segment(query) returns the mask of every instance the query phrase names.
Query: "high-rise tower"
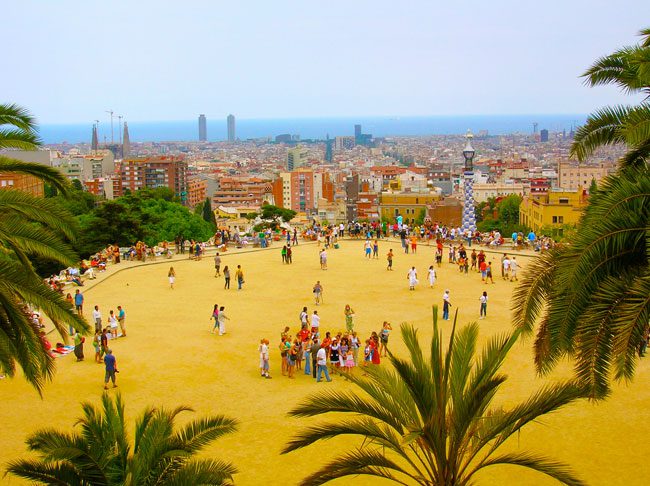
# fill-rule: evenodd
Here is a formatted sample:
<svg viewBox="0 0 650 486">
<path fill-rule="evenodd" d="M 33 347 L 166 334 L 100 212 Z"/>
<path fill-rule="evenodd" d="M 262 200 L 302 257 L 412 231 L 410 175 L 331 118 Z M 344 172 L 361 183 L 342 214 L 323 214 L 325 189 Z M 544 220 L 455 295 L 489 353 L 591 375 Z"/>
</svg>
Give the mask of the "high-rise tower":
<svg viewBox="0 0 650 486">
<path fill-rule="evenodd" d="M 231 114 L 229 114 L 227 118 L 227 131 L 228 141 L 230 142 L 234 142 L 236 138 L 235 125 L 235 116 Z"/>
<path fill-rule="evenodd" d="M 97 125 L 93 123 L 92 137 L 91 146 L 91 150 L 95 152 L 96 151 L 98 150 L 98 140 Z"/>
<path fill-rule="evenodd" d="M 199 117 L 198 121 L 199 127 L 199 141 L 207 141 L 207 122 L 206 118 L 204 114 L 200 114 Z"/>
<path fill-rule="evenodd" d="M 127 122 L 124 122 L 123 136 L 122 155 L 123 159 L 127 159 L 130 155 L 130 140 Z"/>
</svg>

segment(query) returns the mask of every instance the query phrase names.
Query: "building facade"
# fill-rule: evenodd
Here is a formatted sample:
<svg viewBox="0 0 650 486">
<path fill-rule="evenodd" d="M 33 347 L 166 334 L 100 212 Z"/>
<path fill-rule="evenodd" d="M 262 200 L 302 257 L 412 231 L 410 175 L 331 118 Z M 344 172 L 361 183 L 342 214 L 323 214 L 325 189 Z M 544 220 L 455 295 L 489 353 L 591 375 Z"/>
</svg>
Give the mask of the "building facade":
<svg viewBox="0 0 650 486">
<path fill-rule="evenodd" d="M 236 139 L 236 135 L 235 116 L 231 114 L 229 114 L 227 118 L 227 138 L 228 142 L 234 142 Z"/>
<path fill-rule="evenodd" d="M 588 202 L 585 192 L 581 188 L 575 191 L 553 190 L 544 195 L 533 197 L 532 195 L 523 199 L 519 211 L 519 220 L 521 224 L 531 228 L 536 232 L 543 230 L 550 230 L 552 234 L 562 236 L 564 225 L 573 225 L 577 224 Z"/>
<path fill-rule="evenodd" d="M 143 188 L 147 188 L 152 189 L 160 187 L 168 187 L 173 191 L 175 196 L 179 198 L 184 205 L 188 205 L 187 180 L 187 162 L 180 157 L 170 156 L 154 157 L 123 160 L 120 166 L 120 196 L 128 188 L 132 193 Z"/>
</svg>

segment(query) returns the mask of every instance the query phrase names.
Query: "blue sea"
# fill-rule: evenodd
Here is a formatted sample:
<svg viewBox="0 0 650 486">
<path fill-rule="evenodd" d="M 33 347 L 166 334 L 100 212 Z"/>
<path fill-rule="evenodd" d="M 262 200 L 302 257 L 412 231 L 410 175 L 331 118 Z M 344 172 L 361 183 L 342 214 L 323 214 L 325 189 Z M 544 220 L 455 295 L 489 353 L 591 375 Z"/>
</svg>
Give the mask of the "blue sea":
<svg viewBox="0 0 650 486">
<path fill-rule="evenodd" d="M 326 135 L 332 137 L 354 135 L 354 124 L 361 124 L 363 133 L 371 134 L 376 137 L 442 135 L 464 134 L 470 128 L 475 134 L 486 129 L 489 135 L 500 135 L 514 133 L 532 133 L 534 122 L 538 123 L 538 130 L 547 129 L 551 132 L 566 130 L 585 123 L 586 114 L 531 115 L 427 116 L 417 117 L 409 116 L 314 118 L 260 119 L 236 119 L 236 137 L 241 140 L 270 137 L 285 134 L 299 135 L 303 139 L 325 139 Z M 193 120 L 154 122 L 128 122 L 130 138 L 132 142 L 198 141 L 198 118 Z M 82 124 L 40 124 L 40 135 L 45 144 L 91 142 L 92 123 Z M 225 119 L 207 119 L 208 140 L 221 141 L 226 139 L 227 131 Z M 110 121 L 106 120 L 99 123 L 100 143 L 111 140 Z M 118 120 L 114 121 L 114 140 L 119 141 Z"/>
</svg>

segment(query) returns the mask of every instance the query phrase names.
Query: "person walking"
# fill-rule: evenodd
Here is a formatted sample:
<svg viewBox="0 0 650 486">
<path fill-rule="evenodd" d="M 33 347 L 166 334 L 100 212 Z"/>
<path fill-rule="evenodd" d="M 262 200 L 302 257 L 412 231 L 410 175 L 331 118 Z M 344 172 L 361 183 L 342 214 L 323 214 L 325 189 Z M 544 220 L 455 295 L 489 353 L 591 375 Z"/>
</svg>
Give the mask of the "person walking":
<svg viewBox="0 0 650 486">
<path fill-rule="evenodd" d="M 365 257 L 368 259 L 371 259 L 372 245 L 369 239 L 366 239 L 365 243 L 364 244 Z"/>
<path fill-rule="evenodd" d="M 95 331 L 97 332 L 101 332 L 102 330 L 102 317 L 98 305 L 95 305 L 92 315 L 95 326 Z"/>
<path fill-rule="evenodd" d="M 518 281 L 517 275 L 517 271 L 519 266 L 517 260 L 516 262 L 516 257 L 513 256 L 510 262 L 510 277 L 511 275 L 510 281 Z"/>
<path fill-rule="evenodd" d="M 354 325 L 353 321 L 354 315 L 354 311 L 355 310 L 351 309 L 350 305 L 346 305 L 344 311 L 345 318 L 346 324 L 346 329 L 348 333 L 352 333 Z"/>
<path fill-rule="evenodd" d="M 317 338 L 319 335 L 319 329 L 320 317 L 317 312 L 318 311 L 314 310 L 313 313 L 311 320 L 311 331 L 312 337 L 316 336 Z"/>
<path fill-rule="evenodd" d="M 224 282 L 224 289 L 229 289 L 230 287 L 230 271 L 228 266 L 226 265 L 224 268 L 223 272 L 225 284 Z"/>
<path fill-rule="evenodd" d="M 320 265 L 322 270 L 327 270 L 327 254 L 325 249 L 326 248 L 322 249 L 319 256 L 320 260 Z"/>
<path fill-rule="evenodd" d="M 316 353 L 317 365 L 318 366 L 317 370 L 317 374 L 316 381 L 320 383 L 323 372 L 328 383 L 332 381 L 329 375 L 327 364 L 327 354 L 325 348 L 321 347 Z"/>
<path fill-rule="evenodd" d="M 449 320 L 449 311 L 452 304 L 451 305 L 450 298 L 450 292 L 447 288 L 444 293 L 443 296 L 443 320 Z"/>
<path fill-rule="evenodd" d="M 217 252 L 214 258 L 215 276 L 215 278 L 220 276 L 221 275 L 220 271 L 221 263 L 221 258 L 219 252 Z"/>
<path fill-rule="evenodd" d="M 492 262 L 488 262 L 486 269 L 486 274 L 485 283 L 487 283 L 488 278 L 490 279 L 491 283 L 495 284 L 494 283 L 492 272 Z"/>
<path fill-rule="evenodd" d="M 415 290 L 415 287 L 418 283 L 417 276 L 417 272 L 414 266 L 412 266 L 407 275 L 407 279 L 409 280 L 409 290 Z"/>
<path fill-rule="evenodd" d="M 126 336 L 125 317 L 126 319 L 125 311 L 120 305 L 117 306 L 118 312 L 117 317 L 120 328 L 122 333 L 122 337 L 126 337 Z"/>
<path fill-rule="evenodd" d="M 115 356 L 112 353 L 111 349 L 106 349 L 106 355 L 104 358 L 105 370 L 104 389 L 108 391 L 108 386 L 109 380 L 112 381 L 112 387 L 115 388 L 117 387 L 116 382 L 116 373 L 118 373 L 117 365 Z"/>
<path fill-rule="evenodd" d="M 486 316 L 487 306 L 488 296 L 486 291 L 483 291 L 483 292 L 479 300 L 480 300 L 480 315 L 479 319 L 484 319 Z"/>
<path fill-rule="evenodd" d="M 174 286 L 176 275 L 175 271 L 173 267 L 170 267 L 169 271 L 168 272 L 168 277 L 170 285 L 170 287 L 173 291 L 174 287 Z"/>
<path fill-rule="evenodd" d="M 388 264 L 387 266 L 387 270 L 392 271 L 393 259 L 394 254 L 392 249 L 389 249 L 389 251 L 387 254 L 387 260 Z"/>
<path fill-rule="evenodd" d="M 436 273 L 433 265 L 432 264 L 429 268 L 428 273 L 428 279 L 430 284 L 430 288 L 433 288 L 434 285 L 436 280 Z"/>
<path fill-rule="evenodd" d="M 214 319 L 214 323 L 212 328 L 211 333 L 214 334 L 219 325 L 219 308 L 218 304 L 214 304 L 213 310 L 211 315 L 211 319 Z"/>
<path fill-rule="evenodd" d="M 242 287 L 245 282 L 244 281 L 244 275 L 240 265 L 237 265 L 237 270 L 235 275 L 237 280 L 238 286 L 238 290 L 242 290 Z"/>
<path fill-rule="evenodd" d="M 379 250 L 378 240 L 376 239 L 375 238 L 373 245 L 373 259 L 379 259 L 379 258 L 378 254 Z"/>
<path fill-rule="evenodd" d="M 386 357 L 387 355 L 387 347 L 389 339 L 389 335 L 393 328 L 389 322 L 384 321 L 380 335 L 380 340 L 378 352 L 381 355 L 383 351 L 383 356 Z"/>
<path fill-rule="evenodd" d="M 83 315 L 83 309 L 84 297 L 82 293 L 81 293 L 79 289 L 77 289 L 75 293 L 74 300 L 75 308 L 78 315 L 81 316 Z"/>
<path fill-rule="evenodd" d="M 315 305 L 318 305 L 323 302 L 322 293 L 323 295 L 323 287 L 320 282 L 321 281 L 317 281 L 313 288 L 313 291 L 315 299 Z"/>
<path fill-rule="evenodd" d="M 221 306 L 219 310 L 218 318 L 219 328 L 219 335 L 221 336 L 225 334 L 226 334 L 226 330 L 225 323 L 226 320 L 231 320 L 226 315 L 224 311 L 225 307 Z"/>
</svg>

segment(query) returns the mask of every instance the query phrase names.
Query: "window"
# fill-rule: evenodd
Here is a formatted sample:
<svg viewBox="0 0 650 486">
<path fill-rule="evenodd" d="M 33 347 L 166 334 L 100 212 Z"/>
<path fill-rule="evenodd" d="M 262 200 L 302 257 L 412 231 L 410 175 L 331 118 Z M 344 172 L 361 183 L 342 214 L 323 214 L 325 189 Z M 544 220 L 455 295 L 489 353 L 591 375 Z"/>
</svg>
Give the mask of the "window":
<svg viewBox="0 0 650 486">
<path fill-rule="evenodd" d="M 558 217 L 556 216 L 552 216 L 552 222 L 553 224 L 557 224 L 558 222 Z"/>
<path fill-rule="evenodd" d="M 415 200 L 416 204 L 419 204 L 419 198 L 416 198 L 416 202 Z"/>
<path fill-rule="evenodd" d="M 558 216 L 558 222 L 559 224 L 563 224 L 564 222 L 563 216 Z"/>
<path fill-rule="evenodd" d="M 567 198 L 559 198 L 559 204 L 569 204 L 569 199 Z"/>
<path fill-rule="evenodd" d="M 396 207 L 395 210 L 395 216 L 399 216 L 399 211 Z"/>
</svg>

